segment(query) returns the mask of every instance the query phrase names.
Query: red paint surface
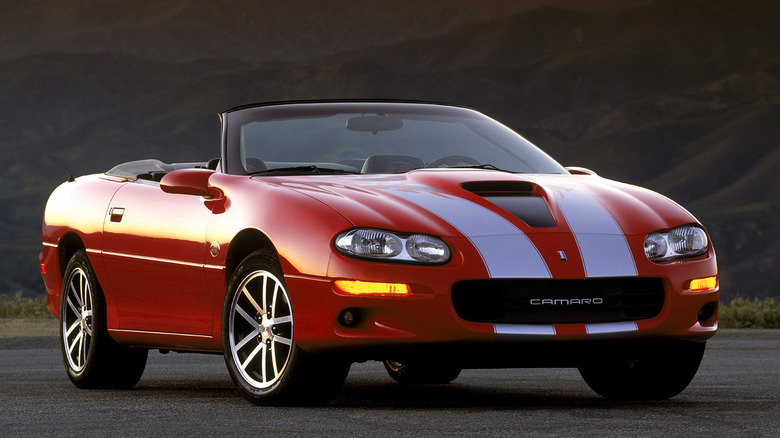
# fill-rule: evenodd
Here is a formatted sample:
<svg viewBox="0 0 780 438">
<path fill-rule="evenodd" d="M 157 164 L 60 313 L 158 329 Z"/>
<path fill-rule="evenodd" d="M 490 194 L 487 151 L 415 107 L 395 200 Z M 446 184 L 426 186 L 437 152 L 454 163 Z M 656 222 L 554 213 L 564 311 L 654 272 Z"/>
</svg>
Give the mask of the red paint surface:
<svg viewBox="0 0 780 438">
<path fill-rule="evenodd" d="M 206 351 L 221 351 L 220 324 L 227 277 L 237 261 L 228 259 L 236 239 L 246 230 L 267 237 L 281 261 L 296 317 L 296 343 L 309 351 L 418 343 L 494 341 L 493 324 L 464 322 L 454 312 L 450 296 L 451 287 L 458 280 L 488 278 L 488 273 L 475 247 L 451 225 L 420 206 L 410 204 L 381 190 L 383 183 L 366 184 L 367 177 L 248 177 L 187 170 L 170 173 L 165 179 L 199 194 L 205 184 L 209 196 L 165 193 L 158 184 L 93 175 L 62 185 L 51 195 L 44 219 L 42 261 L 50 311 L 57 315 L 62 271 L 56 251 L 68 235 L 83 242 L 106 296 L 109 331 L 118 341 L 138 345 Z M 395 184 L 421 184 L 477 203 L 510 221 L 528 236 L 545 260 L 553 278 L 582 278 L 585 273 L 576 243 L 551 191 L 557 183 L 576 184 L 600 200 L 625 234 L 640 276 L 662 277 L 666 284 L 666 302 L 660 316 L 638 322 L 636 336 L 705 339 L 714 334 L 716 323 L 704 328 L 697 321 L 697 312 L 703 305 L 717 300 L 717 290 L 692 294 L 684 289 L 691 279 L 718 275 L 714 251 L 693 259 L 655 264 L 645 258 L 642 247 L 646 233 L 697 221 L 689 213 L 659 195 L 642 189 L 589 176 L 533 176 L 481 171 L 415 171 L 397 177 Z M 438 267 L 358 260 L 336 253 L 331 244 L 335 235 L 355 225 L 442 236 L 452 249 L 452 260 Z M 461 184 L 476 180 L 512 180 L 533 182 L 537 195 L 546 198 L 557 226 L 537 230 L 476 195 L 459 188 Z M 333 292 L 332 279 L 352 279 L 410 284 L 413 294 L 406 298 L 346 296 Z M 360 308 L 364 317 L 359 326 L 346 329 L 337 323 L 338 313 L 347 308 Z M 584 324 L 555 325 L 558 339 L 584 339 Z M 221 246 L 216 257 L 208 252 L 213 241 Z M 111 214 L 111 208 L 124 208 L 121 217 Z M 564 251 L 568 260 L 561 261 L 557 251 Z"/>
</svg>

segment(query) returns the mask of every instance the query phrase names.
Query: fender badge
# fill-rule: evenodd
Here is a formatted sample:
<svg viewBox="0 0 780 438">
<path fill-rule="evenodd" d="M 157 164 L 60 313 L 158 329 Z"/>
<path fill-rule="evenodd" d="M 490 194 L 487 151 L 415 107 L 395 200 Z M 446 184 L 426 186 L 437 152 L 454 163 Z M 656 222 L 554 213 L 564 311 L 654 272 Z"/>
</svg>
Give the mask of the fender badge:
<svg viewBox="0 0 780 438">
<path fill-rule="evenodd" d="M 220 246 L 218 242 L 215 241 L 211 243 L 210 250 L 210 255 L 213 257 L 217 257 L 219 254 L 220 250 Z"/>
<path fill-rule="evenodd" d="M 561 261 L 567 261 L 567 259 L 566 255 L 564 251 L 557 251 L 558 256 Z M 212 246 L 212 250 L 213 252 L 213 248 Z"/>
</svg>

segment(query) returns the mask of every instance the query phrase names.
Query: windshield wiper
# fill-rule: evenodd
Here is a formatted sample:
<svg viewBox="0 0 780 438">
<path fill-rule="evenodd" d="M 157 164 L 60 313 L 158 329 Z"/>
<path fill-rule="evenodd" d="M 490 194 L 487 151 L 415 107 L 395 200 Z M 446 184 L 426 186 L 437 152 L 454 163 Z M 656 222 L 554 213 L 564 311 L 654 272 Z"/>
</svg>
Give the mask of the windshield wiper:
<svg viewBox="0 0 780 438">
<path fill-rule="evenodd" d="M 254 175 L 270 173 L 279 173 L 302 174 L 357 174 L 359 172 L 342 169 L 329 168 L 310 165 L 304 166 L 284 167 L 260 170 L 247 173 L 250 175 Z"/>
<path fill-rule="evenodd" d="M 509 173 L 517 173 L 515 172 L 499 168 L 491 164 L 477 164 L 479 165 L 475 165 L 453 166 L 447 168 L 470 169 L 479 169 L 492 170 Z"/>
</svg>

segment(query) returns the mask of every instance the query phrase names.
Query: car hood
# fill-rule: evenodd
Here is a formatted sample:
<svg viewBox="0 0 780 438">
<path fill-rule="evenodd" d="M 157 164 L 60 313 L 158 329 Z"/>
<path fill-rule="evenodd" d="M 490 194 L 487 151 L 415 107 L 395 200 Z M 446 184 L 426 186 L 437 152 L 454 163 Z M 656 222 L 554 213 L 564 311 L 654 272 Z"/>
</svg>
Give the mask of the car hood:
<svg viewBox="0 0 780 438">
<path fill-rule="evenodd" d="M 488 170 L 428 169 L 393 175 L 345 175 L 261 178 L 266 182 L 305 194 L 331 207 L 357 227 L 370 227 L 410 233 L 425 233 L 443 237 L 462 247 L 475 249 L 491 278 L 523 278 L 635 276 L 639 274 L 636 260 L 645 260 L 643 246 L 644 234 L 696 221 L 694 217 L 677 204 L 654 192 L 594 176 L 517 174 Z M 470 244 L 458 244 L 459 238 L 466 238 Z"/>
<path fill-rule="evenodd" d="M 694 217 L 680 206 L 667 198 L 649 190 L 595 176 L 563 175 L 513 174 L 488 170 L 466 170 L 432 169 L 391 175 L 335 175 L 262 178 L 264 181 L 303 193 L 328 205 L 356 226 L 380 228 L 404 232 L 420 232 L 450 237 L 504 235 L 511 226 L 526 234 L 543 233 L 576 233 L 638 235 L 697 221 Z M 547 220 L 540 216 L 550 215 Z"/>
</svg>

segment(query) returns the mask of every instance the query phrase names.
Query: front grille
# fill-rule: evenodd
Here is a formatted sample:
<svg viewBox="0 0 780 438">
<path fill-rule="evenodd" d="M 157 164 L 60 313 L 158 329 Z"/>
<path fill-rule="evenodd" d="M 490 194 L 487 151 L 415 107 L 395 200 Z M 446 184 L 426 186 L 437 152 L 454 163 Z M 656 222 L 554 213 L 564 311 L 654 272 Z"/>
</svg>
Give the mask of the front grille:
<svg viewBox="0 0 780 438">
<path fill-rule="evenodd" d="M 453 286 L 452 297 L 456 312 L 464 321 L 521 324 L 585 323 L 630 321 L 650 318 L 660 313 L 664 302 L 664 284 L 660 278 L 602 278 L 571 280 L 539 279 L 501 279 L 460 281 Z"/>
</svg>

